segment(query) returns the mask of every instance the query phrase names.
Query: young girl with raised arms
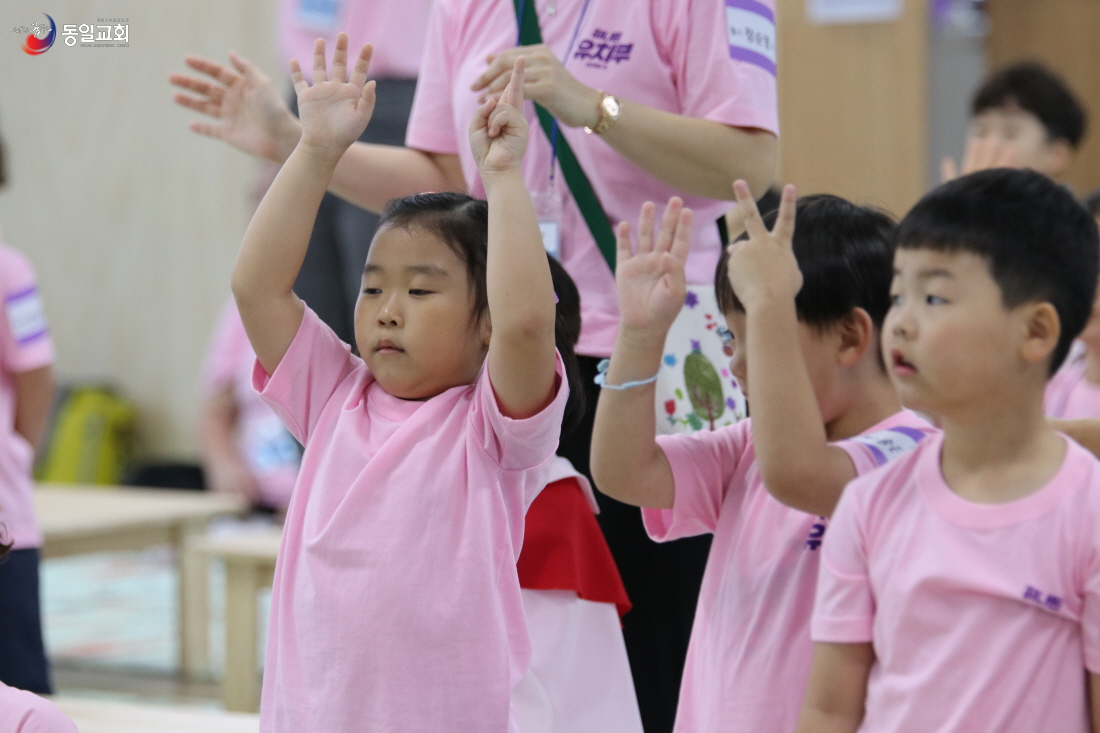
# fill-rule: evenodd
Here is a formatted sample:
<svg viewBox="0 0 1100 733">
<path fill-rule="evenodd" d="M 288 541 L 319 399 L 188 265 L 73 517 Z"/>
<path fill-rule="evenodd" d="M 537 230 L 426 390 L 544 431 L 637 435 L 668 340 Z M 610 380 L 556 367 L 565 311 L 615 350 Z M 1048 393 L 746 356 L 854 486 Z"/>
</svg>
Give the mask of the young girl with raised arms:
<svg viewBox="0 0 1100 733">
<path fill-rule="evenodd" d="M 519 168 L 529 133 L 522 112 L 523 58 L 499 101 L 490 99 L 476 112 L 469 135 L 489 204 L 457 194 L 423 194 L 389 203 L 369 252 L 355 314 L 356 357 L 292 292 L 318 206 L 338 160 L 365 128 L 373 108 L 375 84 L 366 82 L 371 46 L 365 46 L 348 74 L 346 35 L 339 35 L 330 74 L 325 68 L 324 41 L 316 43 L 311 86 L 295 60 L 291 66 L 303 127 L 302 139 L 274 181 L 249 226 L 233 274 L 233 292 L 258 361 L 253 383 L 305 447 L 301 472 L 288 512 L 275 578 L 261 710 L 263 731 L 452 731 L 497 733 L 516 729 L 508 695 L 526 670 L 529 648 L 516 569 L 526 509 L 547 479 L 569 393 L 563 358 L 555 353 L 555 296 L 534 210 Z"/>
</svg>

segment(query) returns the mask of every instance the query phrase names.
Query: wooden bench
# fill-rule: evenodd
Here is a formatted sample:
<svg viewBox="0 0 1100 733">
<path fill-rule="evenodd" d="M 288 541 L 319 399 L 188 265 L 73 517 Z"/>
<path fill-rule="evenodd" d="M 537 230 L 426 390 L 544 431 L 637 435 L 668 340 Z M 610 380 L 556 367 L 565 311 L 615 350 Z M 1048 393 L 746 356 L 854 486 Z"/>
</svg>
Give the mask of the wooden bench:
<svg viewBox="0 0 1100 733">
<path fill-rule="evenodd" d="M 225 649 L 225 676 L 223 682 L 223 701 L 226 709 L 231 711 L 254 712 L 259 709 L 260 685 L 258 673 L 258 629 L 256 603 L 260 590 L 272 586 L 275 564 L 281 540 L 281 529 L 274 528 L 267 531 L 224 536 L 208 536 L 194 539 L 189 546 L 189 552 L 195 556 L 197 564 L 213 559 L 224 561 L 226 570 Z"/>
<path fill-rule="evenodd" d="M 240 513 L 247 508 L 243 498 L 205 492 L 59 484 L 39 484 L 34 494 L 35 507 L 44 538 L 42 556 L 47 559 L 94 552 L 139 550 L 150 546 L 167 544 L 174 547 L 178 577 L 180 667 L 185 675 L 194 678 L 209 677 L 208 600 L 208 564 L 185 550 L 191 540 L 205 534 L 209 520 L 218 516 Z"/>
<path fill-rule="evenodd" d="M 194 708 L 127 703 L 62 696 L 51 697 L 54 703 L 72 719 L 81 733 L 259 733 L 259 715 L 210 711 Z"/>
</svg>

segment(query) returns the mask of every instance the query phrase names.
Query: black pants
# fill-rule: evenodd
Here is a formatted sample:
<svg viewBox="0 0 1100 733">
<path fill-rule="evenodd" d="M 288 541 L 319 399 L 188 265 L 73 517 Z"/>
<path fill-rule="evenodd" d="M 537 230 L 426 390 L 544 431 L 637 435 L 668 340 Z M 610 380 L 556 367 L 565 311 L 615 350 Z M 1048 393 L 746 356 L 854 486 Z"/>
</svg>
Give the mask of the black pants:
<svg viewBox="0 0 1100 733">
<path fill-rule="evenodd" d="M 599 521 L 622 577 L 633 607 L 623 620 L 625 641 L 646 733 L 668 733 L 672 730 L 685 657 L 704 568 L 710 548 L 711 536 L 683 539 L 668 543 L 653 543 L 644 530 L 639 509 L 597 493 L 600 510 Z M 590 477 L 589 456 L 595 410 L 600 390 L 593 380 L 599 358 L 578 356 L 587 399 L 585 420 L 560 446 L 558 453 L 571 461 L 578 470 Z"/>
<path fill-rule="evenodd" d="M 327 192 L 321 203 L 304 261 L 293 289 L 343 341 L 354 345 L 354 309 L 361 285 L 363 267 L 379 220 L 378 216 Z M 415 89 L 415 80 L 395 79 L 377 79 L 377 103 L 369 125 L 360 138 L 360 142 L 403 146 Z M 296 97 L 292 95 L 289 101 L 291 111 L 297 114 Z"/>
<path fill-rule="evenodd" d="M 0 681 L 9 686 L 41 694 L 52 694 L 49 680 L 49 667 L 44 646 L 41 621 L 39 578 L 39 553 L 37 549 L 13 550 L 0 561 Z"/>
</svg>

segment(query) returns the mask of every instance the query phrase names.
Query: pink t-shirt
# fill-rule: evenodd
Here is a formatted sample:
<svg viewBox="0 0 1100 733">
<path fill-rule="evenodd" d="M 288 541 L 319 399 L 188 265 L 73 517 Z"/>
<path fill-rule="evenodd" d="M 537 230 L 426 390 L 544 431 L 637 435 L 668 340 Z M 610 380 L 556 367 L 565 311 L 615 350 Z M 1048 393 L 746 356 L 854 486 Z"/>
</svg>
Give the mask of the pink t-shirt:
<svg viewBox="0 0 1100 733">
<path fill-rule="evenodd" d="M 0 733 L 79 733 L 75 724 L 51 702 L 33 693 L 10 687 L 0 683 Z"/>
<path fill-rule="evenodd" d="M 677 733 L 726 730 L 735 720 L 738 731 L 794 731 L 809 671 L 812 649 L 809 627 L 821 545 L 828 520 L 789 508 L 772 497 L 763 485 L 755 458 L 750 419 L 716 430 L 656 438 L 673 468 L 676 501 L 672 510 L 643 509 L 643 517 L 649 535 L 660 542 L 712 532 L 714 537 L 701 588 L 681 689 L 675 729 Z M 931 427 L 912 412 L 903 411 L 874 426 L 861 436 L 838 443 L 851 457 L 860 475 L 915 447 Z"/>
<path fill-rule="evenodd" d="M 509 695 L 525 672 L 530 652 L 516 567 L 522 542 L 525 510 L 545 485 L 557 441 L 568 390 L 563 378 L 553 403 L 533 418 L 515 421 L 501 414 L 485 368 L 474 384 L 453 388 L 424 402 L 400 400 L 380 389 L 363 363 L 307 308 L 298 333 L 270 380 L 257 363 L 253 383 L 306 448 L 298 483 L 289 508 L 275 574 L 261 708 L 261 729 L 266 732 L 448 731 L 502 733 L 509 729 Z"/>
<path fill-rule="evenodd" d="M 307 79 L 311 81 L 314 40 L 325 38 L 329 63 L 337 34 L 344 31 L 349 36 L 349 56 L 354 57 L 365 42 L 374 44 L 370 73 L 371 78 L 413 79 L 417 77 L 424 46 L 424 35 L 432 0 L 279 0 L 277 23 L 278 48 L 283 71 L 287 73 L 290 58 L 297 58 Z"/>
<path fill-rule="evenodd" d="M 54 353 L 34 272 L 26 258 L 14 249 L 0 243 L 0 302 L 4 306 L 0 321 L 0 541 L 12 542 L 15 550 L 41 546 L 42 538 L 34 512 L 32 468 L 34 455 L 33 447 L 14 429 L 17 396 L 15 392 L 14 375 L 51 365 L 54 360 Z"/>
<path fill-rule="evenodd" d="M 273 507 L 287 507 L 297 477 L 300 460 L 298 445 L 280 419 L 252 387 L 252 372 L 256 357 L 249 341 L 235 303 L 231 298 L 219 318 L 207 355 L 203 376 L 204 390 L 209 395 L 228 388 L 237 406 L 237 438 L 238 450 L 255 477 L 264 504 Z"/>
<path fill-rule="evenodd" d="M 1090 453 L 1068 439 L 1066 457 L 1057 475 L 1036 493 L 1008 504 L 976 504 L 962 499 L 945 484 L 940 465 L 943 434 L 928 438 L 915 452 L 848 485 L 834 515 L 822 562 L 812 629 L 814 641 L 842 643 L 873 642 L 876 659 L 870 674 L 862 731 L 902 733 L 997 731 L 1049 731 L 1088 732 L 1085 668 L 1100 674 L 1100 464 Z"/>
<path fill-rule="evenodd" d="M 774 64 L 764 55 L 744 49 L 746 34 L 732 34 L 726 19 L 737 18 L 766 33 L 774 19 L 774 0 L 647 0 L 625 10 L 622 3 L 605 0 L 556 0 L 557 13 L 550 16 L 541 0 L 528 0 L 526 12 L 538 11 L 544 41 L 565 63 L 566 69 L 583 84 L 664 111 L 738 126 L 778 131 Z M 468 141 L 468 127 L 478 106 L 478 94 L 468 88 L 486 68 L 486 56 L 515 46 L 517 39 L 516 15 L 512 0 L 437 0 L 431 13 L 424 62 L 408 130 L 407 146 L 431 152 L 458 154 L 473 196 L 485 196 Z M 658 180 L 611 148 L 599 135 L 589 135 L 580 127 L 559 129 L 577 156 L 612 224 L 622 221 L 635 222 L 644 201 L 663 202 L 678 194 L 695 212 L 696 224 L 686 272 L 688 283 L 711 283 L 719 254 L 719 237 L 714 221 L 730 207 L 730 202 L 685 195 Z M 554 192 L 562 198 L 560 259 L 581 291 L 583 327 L 577 353 L 606 357 L 611 352 L 619 320 L 613 275 L 594 242 L 559 172 L 550 184 L 551 144 L 539 127 L 532 103 L 525 107 L 532 136 L 522 165 L 532 195 Z"/>
<path fill-rule="evenodd" d="M 1087 350 L 1079 341 L 1071 351 L 1064 364 L 1048 383 L 1045 395 L 1044 406 L 1046 414 L 1051 417 L 1066 419 L 1100 418 L 1100 385 L 1089 381 L 1086 377 Z"/>
</svg>

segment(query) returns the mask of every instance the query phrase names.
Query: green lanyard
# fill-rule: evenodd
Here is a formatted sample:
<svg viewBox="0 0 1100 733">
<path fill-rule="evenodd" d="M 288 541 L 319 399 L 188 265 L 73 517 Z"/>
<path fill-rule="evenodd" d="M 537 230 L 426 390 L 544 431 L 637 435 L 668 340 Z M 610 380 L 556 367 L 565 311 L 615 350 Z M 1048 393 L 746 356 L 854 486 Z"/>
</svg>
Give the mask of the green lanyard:
<svg viewBox="0 0 1100 733">
<path fill-rule="evenodd" d="M 536 103 L 536 110 L 540 124 L 547 137 L 556 141 L 558 162 L 573 199 L 586 223 L 601 253 L 614 273 L 616 263 L 616 239 L 610 223 L 591 184 L 564 136 L 555 133 L 556 121 L 546 109 Z M 519 46 L 538 45 L 543 42 L 536 12 L 524 12 L 525 0 L 513 0 L 519 26 Z"/>
</svg>

